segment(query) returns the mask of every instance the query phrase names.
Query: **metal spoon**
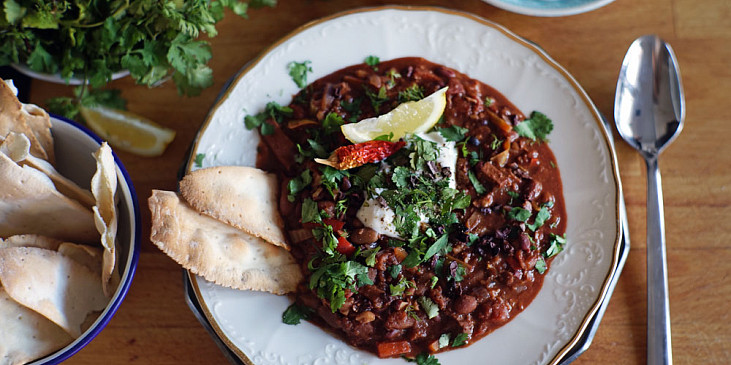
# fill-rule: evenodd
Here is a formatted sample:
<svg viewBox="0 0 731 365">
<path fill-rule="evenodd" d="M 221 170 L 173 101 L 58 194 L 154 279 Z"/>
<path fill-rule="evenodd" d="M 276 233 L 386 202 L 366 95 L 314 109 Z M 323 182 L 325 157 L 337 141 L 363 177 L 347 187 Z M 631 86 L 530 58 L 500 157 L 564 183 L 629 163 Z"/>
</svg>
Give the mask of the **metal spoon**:
<svg viewBox="0 0 731 365">
<path fill-rule="evenodd" d="M 671 46 L 655 35 L 646 35 L 635 40 L 629 48 L 622 64 L 616 90 L 614 116 L 618 132 L 627 143 L 639 151 L 646 161 L 648 182 L 647 197 L 647 259 L 648 293 L 647 364 L 672 364 L 667 272 L 663 204 L 660 173 L 658 167 L 658 154 L 676 138 L 682 129 L 685 111 L 684 96 L 676 59 Z"/>
</svg>

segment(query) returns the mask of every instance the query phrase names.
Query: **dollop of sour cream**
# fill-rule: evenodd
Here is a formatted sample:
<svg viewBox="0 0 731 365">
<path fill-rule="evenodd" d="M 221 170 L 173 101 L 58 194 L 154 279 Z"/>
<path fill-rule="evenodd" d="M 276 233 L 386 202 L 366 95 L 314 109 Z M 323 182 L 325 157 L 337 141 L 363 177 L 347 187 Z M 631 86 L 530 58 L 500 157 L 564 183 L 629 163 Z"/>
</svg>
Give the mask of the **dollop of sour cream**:
<svg viewBox="0 0 731 365">
<path fill-rule="evenodd" d="M 396 230 L 394 223 L 395 213 L 385 202 L 374 199 L 367 199 L 359 209 L 356 216 L 365 226 L 372 229 L 380 234 L 395 238 L 402 238 Z M 435 161 L 443 168 L 449 168 L 451 172 L 449 179 L 449 187 L 453 189 L 456 188 L 455 170 L 458 153 L 456 146 L 456 142 L 448 141 L 438 132 L 416 134 L 422 139 L 436 143 L 439 150 L 439 156 Z M 427 223 L 426 217 L 422 215 L 421 223 Z M 384 189 L 376 189 L 377 194 L 381 193 Z"/>
</svg>

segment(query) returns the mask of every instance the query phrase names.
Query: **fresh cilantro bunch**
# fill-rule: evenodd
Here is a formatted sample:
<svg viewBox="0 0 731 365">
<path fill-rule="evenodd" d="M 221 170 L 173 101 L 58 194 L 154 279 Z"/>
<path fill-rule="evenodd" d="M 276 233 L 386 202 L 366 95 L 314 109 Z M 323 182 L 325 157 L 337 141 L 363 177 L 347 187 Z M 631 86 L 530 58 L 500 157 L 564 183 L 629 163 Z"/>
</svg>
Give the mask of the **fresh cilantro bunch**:
<svg viewBox="0 0 731 365">
<path fill-rule="evenodd" d="M 246 17 L 248 7 L 274 6 L 277 0 L 251 0 L 247 3 L 238 0 L 78 0 L 0 0 L 0 65 L 22 64 L 37 72 L 59 74 L 66 79 L 73 77 L 84 79 L 95 89 L 110 81 L 113 73 L 126 69 L 137 83 L 152 86 L 171 77 L 181 95 L 197 95 L 212 83 L 212 70 L 206 65 L 212 55 L 208 41 L 197 39 L 204 33 L 211 37 L 216 35 L 215 24 L 223 18 L 224 8 L 229 8 L 237 15 Z"/>
</svg>

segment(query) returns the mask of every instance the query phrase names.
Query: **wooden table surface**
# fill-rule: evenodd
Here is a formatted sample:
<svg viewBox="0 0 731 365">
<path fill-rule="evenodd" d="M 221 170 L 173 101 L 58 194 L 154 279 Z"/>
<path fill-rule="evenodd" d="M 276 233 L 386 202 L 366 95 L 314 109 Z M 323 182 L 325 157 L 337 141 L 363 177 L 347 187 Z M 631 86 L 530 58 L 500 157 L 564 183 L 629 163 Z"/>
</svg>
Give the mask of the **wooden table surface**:
<svg viewBox="0 0 731 365">
<path fill-rule="evenodd" d="M 727 0 L 617 0 L 598 10 L 569 17 L 539 18 L 507 12 L 477 0 L 388 1 L 342 0 L 280 0 L 275 8 L 252 10 L 247 21 L 229 13 L 218 25 L 219 35 L 211 40 L 214 57 L 210 63 L 216 83 L 196 98 L 179 97 L 171 82 L 154 89 L 134 85 L 129 77 L 112 83 L 128 101 L 128 109 L 176 130 L 178 135 L 161 158 L 144 158 L 118 151 L 135 184 L 142 211 L 142 251 L 132 287 L 116 315 L 98 337 L 67 362 L 81 364 L 177 364 L 226 363 L 225 358 L 185 304 L 180 267 L 149 242 L 150 215 L 146 202 L 152 188 L 176 190 L 176 174 L 188 147 L 226 80 L 272 43 L 308 21 L 353 8 L 394 3 L 445 7 L 467 11 L 494 21 L 539 44 L 580 82 L 603 114 L 612 117 L 616 79 L 623 56 L 630 43 L 639 35 L 655 33 L 671 43 L 678 57 L 686 95 L 686 125 L 680 137 L 664 152 L 660 161 L 664 189 L 673 354 L 676 364 L 731 364 L 731 285 L 727 281 L 731 273 L 731 62 L 731 3 Z M 639 155 L 619 139 L 617 153 L 627 206 L 632 243 L 628 261 L 591 347 L 575 364 L 645 364 L 646 339 L 645 166 Z M 41 105 L 50 96 L 71 95 L 68 87 L 33 80 L 29 100 Z"/>
</svg>

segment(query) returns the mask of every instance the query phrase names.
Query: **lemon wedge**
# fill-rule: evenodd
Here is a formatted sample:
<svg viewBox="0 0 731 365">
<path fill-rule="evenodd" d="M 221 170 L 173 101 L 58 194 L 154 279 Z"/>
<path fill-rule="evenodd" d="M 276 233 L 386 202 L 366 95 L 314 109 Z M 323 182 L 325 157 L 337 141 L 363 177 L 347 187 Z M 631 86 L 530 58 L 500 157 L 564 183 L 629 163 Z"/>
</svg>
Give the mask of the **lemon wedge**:
<svg viewBox="0 0 731 365">
<path fill-rule="evenodd" d="M 139 115 L 129 112 L 101 106 L 94 107 L 81 107 L 80 112 L 89 127 L 103 139 L 107 140 L 113 147 L 142 156 L 158 156 L 162 154 L 167 146 L 175 138 L 175 132 Z"/>
<path fill-rule="evenodd" d="M 393 140 L 397 140 L 407 134 L 413 134 L 426 132 L 438 122 L 446 106 L 446 95 L 447 87 L 443 87 L 422 100 L 403 103 L 388 113 L 376 117 L 364 119 L 356 123 L 345 124 L 341 126 L 341 131 L 348 140 L 354 143 L 360 143 L 372 140 L 380 136 L 393 133 Z"/>
</svg>

